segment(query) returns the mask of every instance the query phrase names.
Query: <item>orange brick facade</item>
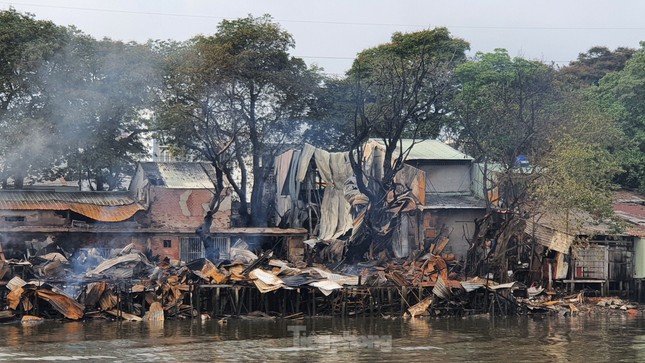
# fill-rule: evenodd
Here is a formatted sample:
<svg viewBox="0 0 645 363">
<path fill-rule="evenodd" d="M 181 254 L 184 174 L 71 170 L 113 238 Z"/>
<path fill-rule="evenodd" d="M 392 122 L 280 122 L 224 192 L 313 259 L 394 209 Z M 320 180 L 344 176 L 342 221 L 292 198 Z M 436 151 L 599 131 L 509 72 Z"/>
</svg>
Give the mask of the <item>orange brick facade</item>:
<svg viewBox="0 0 645 363">
<path fill-rule="evenodd" d="M 202 223 L 212 195 L 211 191 L 206 189 L 198 190 L 170 189 L 155 187 L 151 187 L 149 206 L 147 217 L 152 228 L 161 228 L 171 230 L 183 230 L 187 229 L 194 230 Z M 225 202 L 214 216 L 213 225 L 213 229 L 222 229 L 229 228 L 230 218 L 230 203 Z"/>
</svg>

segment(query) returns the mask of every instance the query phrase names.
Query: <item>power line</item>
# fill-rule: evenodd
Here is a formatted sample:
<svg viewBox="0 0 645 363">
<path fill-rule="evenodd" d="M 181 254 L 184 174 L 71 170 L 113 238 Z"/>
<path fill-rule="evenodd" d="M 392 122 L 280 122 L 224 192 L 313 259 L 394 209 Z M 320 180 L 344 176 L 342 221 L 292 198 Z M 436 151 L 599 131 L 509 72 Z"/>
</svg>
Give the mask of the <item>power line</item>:
<svg viewBox="0 0 645 363">
<path fill-rule="evenodd" d="M 54 5 L 45 5 L 39 4 L 10 2 L 0 1 L 0 4 L 11 5 L 9 6 L 17 5 L 47 8 L 101 12 L 141 15 L 147 15 L 196 18 L 215 19 L 225 20 L 230 18 L 206 15 L 168 13 L 135 11 L 112 9 L 81 7 L 77 7 Z M 498 29 L 502 30 L 506 29 L 525 30 L 645 30 L 643 27 L 539 27 L 517 26 L 503 27 L 505 26 L 472 26 L 454 25 L 452 26 L 445 26 L 451 28 L 476 29 Z M 412 24 L 380 23 L 370 23 L 350 22 L 328 21 L 302 20 L 275 20 L 281 22 L 321 24 L 342 25 L 377 26 L 408 27 L 428 27 L 424 25 Z M 307 59 L 321 59 L 352 60 L 356 57 L 329 56 L 321 56 L 304 55 L 296 57 Z M 564 63 L 569 63 L 573 61 L 553 60 L 543 62 Z"/>
<path fill-rule="evenodd" d="M 28 3 L 10 2 L 0 1 L 0 4 L 12 6 L 18 5 L 45 8 L 88 11 L 125 14 L 164 16 L 193 18 L 216 19 L 224 20 L 231 18 L 217 16 L 194 14 L 165 13 L 161 12 L 151 12 L 124 10 L 100 8 L 78 7 L 55 5 L 48 5 Z M 463 25 L 437 25 L 457 29 L 482 29 L 505 30 L 580 30 L 584 31 L 589 30 L 645 30 L 645 27 L 556 27 L 534 26 L 485 26 Z M 397 27 L 418 27 L 427 28 L 429 24 L 412 24 L 390 23 L 377 23 L 355 22 L 331 21 L 305 20 L 276 19 L 277 22 L 284 23 L 323 24 L 332 25 L 378 26 Z"/>
<path fill-rule="evenodd" d="M 350 57 L 330 56 L 322 56 L 302 55 L 294 55 L 295 57 L 309 59 L 329 59 L 348 60 L 352 60 L 356 58 L 357 57 Z"/>
</svg>

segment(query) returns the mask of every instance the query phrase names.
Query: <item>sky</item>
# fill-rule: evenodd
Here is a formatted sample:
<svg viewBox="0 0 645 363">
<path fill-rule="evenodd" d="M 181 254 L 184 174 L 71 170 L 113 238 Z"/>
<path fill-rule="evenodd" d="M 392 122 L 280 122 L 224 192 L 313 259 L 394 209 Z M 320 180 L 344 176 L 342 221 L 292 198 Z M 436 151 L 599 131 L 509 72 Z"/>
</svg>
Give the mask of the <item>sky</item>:
<svg viewBox="0 0 645 363">
<path fill-rule="evenodd" d="M 115 40 L 144 42 L 149 39 L 161 39 L 186 40 L 198 34 L 214 34 L 220 20 L 268 14 L 295 38 L 296 45 L 291 54 L 302 58 L 308 63 L 322 66 L 327 74 L 342 75 L 348 69 L 357 53 L 364 49 L 388 42 L 393 32 L 411 32 L 445 25 L 454 36 L 463 38 L 471 44 L 471 56 L 478 52 L 490 52 L 497 48 L 506 48 L 511 56 L 517 56 L 565 65 L 590 48 L 599 45 L 614 49 L 621 46 L 639 48 L 639 41 L 645 41 L 645 0 L 543 0 L 539 1 L 509 0 L 246 0 L 40 0 L 0 1 L 0 10 L 14 7 L 17 11 L 33 13 L 37 19 L 50 20 L 59 25 L 71 25 L 97 38 L 109 37 Z"/>
</svg>

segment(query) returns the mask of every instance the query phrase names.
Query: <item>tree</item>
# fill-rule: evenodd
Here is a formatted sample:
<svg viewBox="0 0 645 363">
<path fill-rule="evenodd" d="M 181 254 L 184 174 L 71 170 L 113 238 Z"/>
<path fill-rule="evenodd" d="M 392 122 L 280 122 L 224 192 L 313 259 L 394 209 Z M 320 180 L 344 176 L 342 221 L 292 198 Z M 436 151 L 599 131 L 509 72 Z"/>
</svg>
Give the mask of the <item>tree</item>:
<svg viewBox="0 0 645 363">
<path fill-rule="evenodd" d="M 355 110 L 354 84 L 350 78 L 328 78 L 322 80 L 322 84 L 316 93 L 307 115 L 305 129 L 303 136 L 305 142 L 317 147 L 330 151 L 346 151 L 352 146 L 352 138 L 347 136 L 353 134 L 354 130 L 351 120 Z"/>
<path fill-rule="evenodd" d="M 620 148 L 620 155 L 623 172 L 619 174 L 616 181 L 623 187 L 637 189 L 645 192 L 645 42 L 641 42 L 641 47 L 627 63 L 622 71 L 607 74 L 601 81 L 596 91 L 602 99 L 603 106 L 617 117 L 620 127 L 628 139 Z"/>
<path fill-rule="evenodd" d="M 47 76 L 49 117 L 56 121 L 61 139 L 74 141 L 61 145 L 60 157 L 56 172 L 68 178 L 84 180 L 91 190 L 111 190 L 122 188 L 123 177 L 133 172 L 135 162 L 145 151 L 142 135 L 148 128 L 142 112 L 151 105 L 151 92 L 157 84 L 155 60 L 148 46 L 134 43 L 124 43 L 107 39 L 98 41 L 78 31 L 61 54 L 55 69 Z"/>
<path fill-rule="evenodd" d="M 287 141 L 293 141 L 301 137 L 299 126 L 318 81 L 316 69 L 309 69 L 301 59 L 290 57 L 288 51 L 295 45 L 292 36 L 266 15 L 258 18 L 252 16 L 231 21 L 225 20 L 220 23 L 217 33 L 211 36 L 199 36 L 179 47 L 183 60 L 170 57 L 167 65 L 173 74 L 167 74 L 165 92 L 163 96 L 164 111 L 160 116 L 160 124 L 173 143 L 211 162 L 226 178 L 239 197 L 241 215 L 249 225 L 259 226 L 267 224 L 267 209 L 262 200 L 265 181 L 270 171 L 273 157 Z M 253 179 L 250 208 L 247 203 L 247 183 Z M 239 169 L 239 179 L 234 174 L 234 169 Z"/>
<path fill-rule="evenodd" d="M 621 171 L 614 146 L 624 142 L 624 136 L 618 126 L 615 117 L 605 109 L 597 96 L 591 91 L 566 93 L 555 105 L 550 120 L 556 127 L 548 137 L 548 148 L 540 161 L 541 171 L 532 188 L 531 197 L 534 201 L 532 207 L 556 215 L 560 215 L 567 225 L 577 222 L 570 218 L 572 213 L 585 212 L 598 221 L 613 215 L 613 191 L 615 187 L 612 178 Z"/>
<path fill-rule="evenodd" d="M 351 260 L 359 260 L 372 245 L 374 252 L 387 250 L 393 229 L 388 227 L 398 224 L 398 214 L 387 211 L 394 205 L 401 203 L 402 187 L 394 182 L 395 175 L 403 168 L 403 161 L 411 148 L 403 149 L 401 139 L 405 137 L 416 139 L 438 134 L 443 124 L 444 116 L 449 113 L 449 102 L 456 89 L 453 79 L 453 68 L 465 59 L 465 53 L 469 45 L 463 40 L 452 37 L 445 27 L 405 34 L 396 32 L 389 43 L 361 51 L 348 74 L 350 80 L 355 84 L 354 93 L 355 102 L 354 121 L 355 134 L 350 154 L 350 160 L 359 191 L 369 199 L 368 205 L 362 206 L 363 222 L 361 228 L 354 232 L 349 242 L 346 257 Z M 369 137 L 378 138 L 385 147 L 382 175 L 374 176 L 363 164 L 363 146 Z"/>
<path fill-rule="evenodd" d="M 591 213 L 594 217 L 602 218 L 611 213 L 611 177 L 617 170 L 611 147 L 621 135 L 613 126 L 614 119 L 599 105 L 598 98 L 583 90 L 561 89 L 558 85 L 553 68 L 538 62 L 519 58 L 511 59 L 504 50 L 497 50 L 493 53 L 482 54 L 457 69 L 463 90 L 458 97 L 455 115 L 460 143 L 484 165 L 484 195 L 488 196 L 488 191 L 497 187 L 502 197 L 500 205 L 505 211 L 501 224 L 491 223 L 495 210 L 493 204 L 488 201 L 489 212 L 481 219 L 476 221 L 476 230 L 471 240 L 468 271 L 475 272 L 480 261 L 476 256 L 484 237 L 497 239 L 496 252 L 489 262 L 499 268 L 500 276 L 504 276 L 508 266 L 505 258 L 507 245 L 513 236 L 523 233 L 523 218 L 546 211 L 556 215 L 562 212 L 567 220 L 571 211 Z M 518 163 L 520 155 L 528 156 L 529 166 Z M 494 172 L 488 167 L 494 163 Z"/>
<path fill-rule="evenodd" d="M 24 177 L 38 173 L 43 166 L 49 164 L 53 145 L 50 136 L 54 128 L 50 120 L 43 118 L 43 104 L 46 94 L 41 76 L 47 69 L 46 65 L 65 45 L 69 35 L 66 29 L 47 21 L 38 21 L 28 14 L 21 14 L 11 9 L 0 13 L 0 171 L 3 187 L 7 187 L 7 179 L 12 176 L 16 187 L 21 187 Z"/>
<path fill-rule="evenodd" d="M 84 179 L 92 190 L 119 189 L 123 176 L 133 172 L 134 156 L 145 151 L 139 134 L 146 129 L 140 119 L 140 113 L 147 105 L 147 97 L 155 82 L 150 51 L 147 46 L 133 43 L 126 44 L 105 39 L 97 41 L 73 28 L 59 27 L 50 22 L 34 20 L 30 15 L 23 15 L 12 10 L 0 13 L 0 51 L 2 56 L 0 74 L 0 154 L 3 158 L 2 167 L 3 179 L 5 186 L 7 178 L 13 176 L 15 186 L 20 187 L 25 175 L 36 179 L 64 177 L 71 179 Z"/>
<path fill-rule="evenodd" d="M 549 126 L 547 116 L 547 109 L 557 94 L 554 85 L 554 73 L 552 68 L 540 62 L 527 60 L 520 58 L 511 59 L 505 49 L 497 49 L 492 53 L 478 53 L 475 59 L 460 66 L 456 70 L 462 89 L 456 99 L 454 123 L 459 136 L 458 143 L 471 155 L 481 161 L 488 161 L 502 164 L 505 169 L 513 168 L 518 154 L 531 156 L 538 153 L 542 145 Z"/>
<path fill-rule="evenodd" d="M 613 52 L 606 47 L 600 46 L 596 46 L 589 49 L 587 52 L 579 54 L 577 60 L 571 62 L 566 66 L 559 70 L 558 74 L 562 77 L 564 82 L 572 85 L 576 87 L 598 86 L 600 81 L 606 74 L 619 71 L 623 69 L 626 63 L 633 55 L 635 50 L 630 48 L 620 47 L 616 48 Z"/>
</svg>

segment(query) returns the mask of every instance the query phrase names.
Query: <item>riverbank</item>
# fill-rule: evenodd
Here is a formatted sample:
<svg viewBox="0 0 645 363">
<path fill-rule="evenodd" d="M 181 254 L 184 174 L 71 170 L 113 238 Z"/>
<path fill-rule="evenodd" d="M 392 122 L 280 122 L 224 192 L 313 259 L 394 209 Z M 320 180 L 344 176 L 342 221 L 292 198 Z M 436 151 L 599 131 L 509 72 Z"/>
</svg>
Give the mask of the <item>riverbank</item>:
<svg viewBox="0 0 645 363">
<path fill-rule="evenodd" d="M 451 278 L 447 271 L 448 263 L 440 257 L 431 255 L 420 260 L 393 260 L 380 265 L 374 264 L 329 267 L 321 265 L 306 266 L 272 258 L 272 252 L 268 251 L 258 256 L 241 245 L 232 249 L 233 260 L 211 262 L 205 258 L 185 263 L 166 259 L 156 262 L 130 247 L 115 251 L 115 257 L 103 258 L 90 251 L 84 255 L 66 256 L 57 252 L 42 254 L 27 261 L 0 261 L 0 302 L 5 308 L 0 311 L 0 321 L 20 320 L 24 315 L 53 320 L 113 320 L 156 321 L 186 319 L 217 319 L 258 315 L 290 320 L 319 316 L 358 317 L 438 317 L 486 314 L 497 316 L 544 314 L 574 315 L 601 312 L 600 301 L 610 311 L 616 310 L 640 315 L 640 306 L 615 299 L 600 300 L 580 294 L 567 296 L 514 282 L 502 284 L 476 277 L 463 281 Z"/>
</svg>

